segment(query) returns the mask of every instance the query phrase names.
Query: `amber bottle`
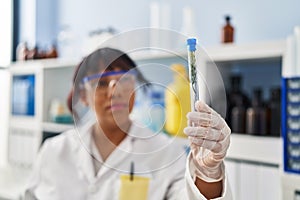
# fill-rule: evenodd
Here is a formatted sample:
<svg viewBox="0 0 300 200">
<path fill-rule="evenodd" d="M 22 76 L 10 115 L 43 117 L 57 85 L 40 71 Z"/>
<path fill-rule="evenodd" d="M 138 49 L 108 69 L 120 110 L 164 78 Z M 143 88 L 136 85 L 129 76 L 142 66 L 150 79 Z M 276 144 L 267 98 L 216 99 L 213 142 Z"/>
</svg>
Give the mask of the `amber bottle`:
<svg viewBox="0 0 300 200">
<path fill-rule="evenodd" d="M 230 126 L 233 133 L 245 133 L 246 117 L 246 109 L 242 99 L 241 97 L 242 96 L 238 97 L 236 106 L 233 107 L 231 111 L 231 122 Z"/>
<path fill-rule="evenodd" d="M 58 54 L 57 49 L 55 44 L 52 44 L 51 48 L 50 49 L 46 54 L 46 58 L 57 58 L 58 56 Z"/>
<path fill-rule="evenodd" d="M 270 112 L 271 112 L 270 117 L 270 134 L 273 136 L 280 136 L 281 124 L 281 91 L 280 87 L 276 88 L 272 88 L 271 91 L 271 96 L 269 104 Z"/>
<path fill-rule="evenodd" d="M 222 30 L 222 43 L 230 43 L 234 42 L 234 28 L 231 24 L 230 22 L 231 18 L 231 17 L 227 15 L 228 16 L 225 16 L 226 23 Z"/>
<path fill-rule="evenodd" d="M 253 92 L 252 102 L 252 106 L 247 109 L 246 116 L 246 133 L 254 135 L 267 135 L 269 132 L 269 119 L 268 109 L 263 105 L 262 96 L 262 92 L 261 88 L 255 88 Z"/>
<path fill-rule="evenodd" d="M 226 93 L 227 97 L 227 109 L 226 120 L 229 125 L 232 125 L 232 123 L 236 123 L 231 120 L 233 108 L 237 106 L 242 107 L 244 107 L 246 110 L 249 106 L 249 100 L 246 94 L 243 92 L 242 87 L 242 76 L 238 74 L 235 74 L 230 76 L 230 86 L 229 91 L 228 89 Z"/>
</svg>

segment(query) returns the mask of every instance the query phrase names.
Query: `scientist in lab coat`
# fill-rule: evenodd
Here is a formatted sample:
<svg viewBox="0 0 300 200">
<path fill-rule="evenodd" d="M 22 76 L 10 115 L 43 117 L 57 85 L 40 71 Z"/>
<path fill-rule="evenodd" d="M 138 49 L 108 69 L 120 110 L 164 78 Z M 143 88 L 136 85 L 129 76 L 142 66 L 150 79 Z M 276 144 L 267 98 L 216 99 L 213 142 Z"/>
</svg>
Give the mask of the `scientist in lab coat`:
<svg viewBox="0 0 300 200">
<path fill-rule="evenodd" d="M 65 200 L 100 199 L 109 200 L 126 199 L 130 200 L 139 199 L 163 200 L 168 199 L 231 199 L 232 195 L 228 185 L 223 161 L 230 143 L 230 130 L 223 118 L 203 102 L 196 102 L 195 106 L 197 111 L 188 113 L 187 117 L 190 125 L 183 130 L 190 140 L 191 153 L 186 157 L 185 149 L 171 138 L 164 134 L 156 134 L 148 129 L 137 124 L 129 117 L 133 108 L 137 84 L 148 84 L 132 59 L 126 53 L 110 48 L 102 48 L 95 51 L 85 58 L 77 69 L 74 80 L 72 105 L 76 128 L 46 141 L 41 148 L 35 164 L 32 176 L 24 194 L 24 199 L 57 200 Z"/>
</svg>

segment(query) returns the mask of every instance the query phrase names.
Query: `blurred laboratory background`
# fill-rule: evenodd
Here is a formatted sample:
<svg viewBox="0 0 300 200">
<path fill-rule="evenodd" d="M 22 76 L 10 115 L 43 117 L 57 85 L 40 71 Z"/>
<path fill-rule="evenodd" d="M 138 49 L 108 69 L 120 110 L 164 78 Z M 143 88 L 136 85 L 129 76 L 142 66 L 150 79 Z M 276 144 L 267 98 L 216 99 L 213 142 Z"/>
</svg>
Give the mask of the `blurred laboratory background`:
<svg viewBox="0 0 300 200">
<path fill-rule="evenodd" d="M 44 141 L 74 127 L 73 117 L 68 109 L 67 99 L 72 85 L 73 73 L 76 66 L 82 58 L 109 40 L 115 41 L 107 44 L 127 51 L 142 44 L 143 50 L 130 53 L 148 79 L 155 83 L 153 88 L 146 93 L 138 93 L 132 116 L 153 130 L 178 138 L 178 142 L 188 142 L 182 131 L 186 122 L 185 115 L 190 110 L 189 85 L 186 81 L 188 73 L 187 66 L 186 37 L 197 37 L 199 49 L 197 59 L 197 66 L 201 74 L 199 83 L 200 97 L 221 114 L 226 120 L 232 130 L 231 143 L 226 160 L 227 173 L 235 199 L 275 199 L 300 199 L 300 14 L 299 10 L 300 2 L 296 0 L 261 1 L 215 0 L 206 1 L 136 0 L 129 1 L 77 0 L 5 0 L 0 3 L 0 183 L 0 199 L 19 199 L 24 188 L 39 150 Z"/>
</svg>

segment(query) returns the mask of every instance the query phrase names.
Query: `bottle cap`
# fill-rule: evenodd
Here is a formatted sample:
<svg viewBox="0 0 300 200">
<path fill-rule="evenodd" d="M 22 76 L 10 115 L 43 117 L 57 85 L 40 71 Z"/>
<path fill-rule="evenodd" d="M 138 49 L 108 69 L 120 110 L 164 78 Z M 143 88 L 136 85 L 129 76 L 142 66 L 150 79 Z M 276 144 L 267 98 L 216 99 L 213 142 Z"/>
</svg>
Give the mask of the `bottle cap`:
<svg viewBox="0 0 300 200">
<path fill-rule="evenodd" d="M 228 15 L 225 16 L 226 21 L 230 21 L 231 17 Z"/>
<path fill-rule="evenodd" d="M 189 48 L 189 51 L 195 51 L 196 49 L 196 45 L 197 41 L 196 43 L 196 38 L 190 38 L 188 39 L 187 40 L 187 44 Z"/>
</svg>

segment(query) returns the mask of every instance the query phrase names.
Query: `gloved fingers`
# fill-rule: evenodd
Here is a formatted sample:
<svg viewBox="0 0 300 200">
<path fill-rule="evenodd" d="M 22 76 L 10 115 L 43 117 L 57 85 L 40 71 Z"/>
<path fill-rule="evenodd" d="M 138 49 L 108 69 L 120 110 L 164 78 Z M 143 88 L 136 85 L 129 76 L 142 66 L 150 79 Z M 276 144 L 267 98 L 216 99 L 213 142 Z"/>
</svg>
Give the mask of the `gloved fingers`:
<svg viewBox="0 0 300 200">
<path fill-rule="evenodd" d="M 219 114 L 215 111 L 205 103 L 206 102 L 200 101 L 199 100 L 195 103 L 195 107 L 198 112 L 210 113 L 215 114 Z"/>
<path fill-rule="evenodd" d="M 197 137 L 192 137 L 190 136 L 188 137 L 190 141 L 193 145 L 194 147 L 196 146 L 201 147 L 221 156 L 222 157 L 224 157 L 227 150 L 229 146 L 230 142 L 230 137 L 229 135 L 223 140 L 218 142 L 201 138 Z"/>
<path fill-rule="evenodd" d="M 219 116 L 214 115 L 210 113 L 200 112 L 190 112 L 187 114 L 187 118 L 189 122 L 189 124 L 195 126 L 216 127 L 218 126 Z"/>
<path fill-rule="evenodd" d="M 214 128 L 209 127 L 205 127 L 200 126 L 196 127 L 187 127 L 183 129 L 184 133 L 188 136 L 200 138 L 204 139 L 218 142 L 224 139 L 226 135 L 221 131 Z"/>
<path fill-rule="evenodd" d="M 209 126 L 214 127 L 218 129 L 222 129 L 224 126 L 228 126 L 227 125 L 224 119 L 215 111 L 202 101 L 197 101 L 195 104 L 195 105 L 197 112 L 191 112 L 187 114 L 187 116 L 190 125 L 199 126 L 199 125 L 204 126 Z"/>
</svg>

